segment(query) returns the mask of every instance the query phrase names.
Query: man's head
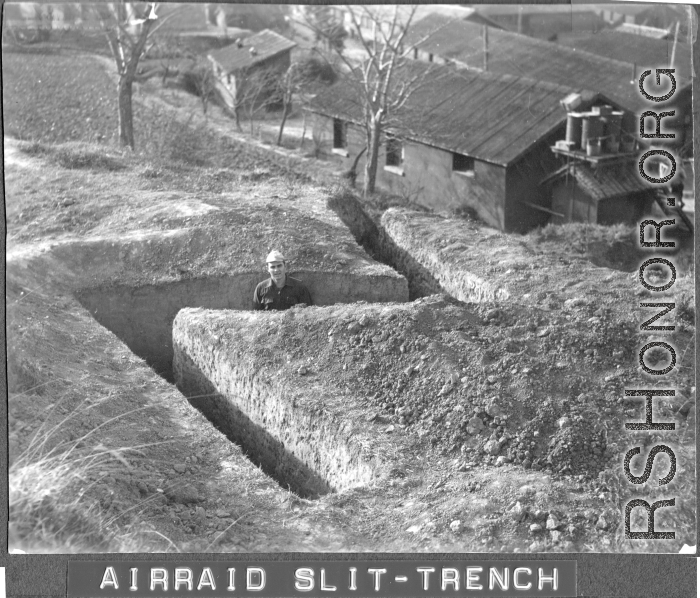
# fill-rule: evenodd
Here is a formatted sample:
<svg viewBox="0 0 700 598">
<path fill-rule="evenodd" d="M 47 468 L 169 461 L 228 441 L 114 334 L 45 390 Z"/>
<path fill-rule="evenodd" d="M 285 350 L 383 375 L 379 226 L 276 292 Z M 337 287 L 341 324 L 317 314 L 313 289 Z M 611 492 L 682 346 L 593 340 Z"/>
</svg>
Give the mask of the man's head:
<svg viewBox="0 0 700 598">
<path fill-rule="evenodd" d="M 286 262 L 284 257 L 279 251 L 273 250 L 268 255 L 266 259 L 267 269 L 274 282 L 279 285 L 283 284 L 286 276 Z"/>
</svg>

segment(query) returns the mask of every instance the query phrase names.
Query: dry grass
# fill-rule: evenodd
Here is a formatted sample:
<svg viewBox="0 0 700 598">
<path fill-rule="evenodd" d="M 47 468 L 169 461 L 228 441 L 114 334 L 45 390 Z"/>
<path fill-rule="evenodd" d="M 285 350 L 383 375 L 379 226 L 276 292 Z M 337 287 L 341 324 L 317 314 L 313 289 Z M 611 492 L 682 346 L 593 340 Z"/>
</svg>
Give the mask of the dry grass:
<svg viewBox="0 0 700 598">
<path fill-rule="evenodd" d="M 21 141 L 17 147 L 22 153 L 32 156 L 42 156 L 58 166 L 69 169 L 84 169 L 114 171 L 124 170 L 129 167 L 129 156 L 123 151 L 101 145 L 84 142 L 70 142 L 59 144 L 52 144 L 35 141 Z"/>
<path fill-rule="evenodd" d="M 32 552 L 116 552 L 142 549 L 143 545 L 134 530 L 139 513 L 149 506 L 149 499 L 139 501 L 130 509 L 131 513 L 128 519 L 124 519 L 125 512 L 109 515 L 105 505 L 111 492 L 104 482 L 107 477 L 118 475 L 132 467 L 127 460 L 153 444 L 129 447 L 109 448 L 94 438 L 99 430 L 147 408 L 135 409 L 110 418 L 72 440 L 60 440 L 66 429 L 71 429 L 89 410 L 99 406 L 100 402 L 83 402 L 53 425 L 46 423 L 53 419 L 50 414 L 33 435 L 27 447 L 11 462 L 8 474 L 9 521 L 8 530 L 9 548 Z M 54 413 L 62 402 L 59 398 L 51 409 Z M 11 396 L 10 401 L 16 400 L 18 396 Z"/>
</svg>

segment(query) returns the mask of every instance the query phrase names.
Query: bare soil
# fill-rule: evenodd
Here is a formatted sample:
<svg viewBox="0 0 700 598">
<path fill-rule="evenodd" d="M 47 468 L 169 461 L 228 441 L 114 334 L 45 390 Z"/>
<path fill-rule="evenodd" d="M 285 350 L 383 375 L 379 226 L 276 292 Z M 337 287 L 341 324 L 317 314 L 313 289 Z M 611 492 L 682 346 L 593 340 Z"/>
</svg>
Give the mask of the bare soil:
<svg viewBox="0 0 700 598">
<path fill-rule="evenodd" d="M 256 271 L 262 281 L 264 255 L 274 246 L 287 252 L 294 270 L 400 278 L 387 267 L 371 261 L 334 214 L 326 209 L 323 190 L 307 186 L 290 193 L 285 181 L 246 182 L 244 175 L 233 193 L 208 197 L 209 202 L 178 191 L 150 191 L 148 178 L 138 179 L 138 165 L 113 171 L 65 168 L 44 157 L 28 157 L 10 140 L 5 146 L 8 233 L 7 278 L 10 483 L 21 500 L 29 468 L 52 465 L 57 454 L 76 469 L 92 455 L 106 454 L 109 462 L 89 470 L 82 479 L 48 480 L 29 512 L 11 511 L 11 547 L 40 551 L 53 550 L 343 550 L 346 543 L 320 539 L 321 529 L 309 534 L 284 522 L 299 509 L 294 497 L 268 479 L 189 405 L 176 389 L 162 380 L 111 333 L 100 326 L 76 299 L 73 293 L 87 289 L 108 289 L 110 285 L 143 286 Z M 73 514 L 57 517 L 70 493 L 78 493 L 82 501 Z M 91 532 L 78 534 L 71 521 L 78 517 Z M 36 540 L 32 527 L 46 526 L 46 536 Z M 280 527 L 280 533 L 265 531 L 269 524 Z M 222 532 L 234 525 L 235 538 Z"/>
</svg>

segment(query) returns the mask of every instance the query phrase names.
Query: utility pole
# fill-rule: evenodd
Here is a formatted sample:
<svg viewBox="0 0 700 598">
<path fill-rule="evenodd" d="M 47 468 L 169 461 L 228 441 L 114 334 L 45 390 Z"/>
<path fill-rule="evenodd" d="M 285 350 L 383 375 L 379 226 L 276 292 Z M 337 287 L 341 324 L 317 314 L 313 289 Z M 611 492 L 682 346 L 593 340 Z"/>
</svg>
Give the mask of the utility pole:
<svg viewBox="0 0 700 598">
<path fill-rule="evenodd" d="M 488 72 L 488 27 L 484 25 L 483 30 L 483 70 Z"/>
<path fill-rule="evenodd" d="M 680 22 L 678 20 L 676 23 L 674 38 L 674 41 L 672 49 L 671 57 L 670 62 L 670 67 L 673 67 L 675 59 L 676 48 L 678 39 L 679 29 Z"/>
</svg>

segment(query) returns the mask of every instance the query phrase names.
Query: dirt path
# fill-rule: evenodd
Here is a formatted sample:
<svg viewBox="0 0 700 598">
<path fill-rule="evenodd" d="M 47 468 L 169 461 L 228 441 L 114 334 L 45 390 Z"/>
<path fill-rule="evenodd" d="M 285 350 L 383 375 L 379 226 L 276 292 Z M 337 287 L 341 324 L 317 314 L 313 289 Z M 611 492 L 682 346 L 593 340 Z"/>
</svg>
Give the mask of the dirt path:
<svg viewBox="0 0 700 598">
<path fill-rule="evenodd" d="M 204 127 L 224 137 L 271 153 L 283 159 L 291 160 L 319 184 L 329 184 L 337 181 L 342 172 L 334 165 L 314 158 L 307 157 L 299 150 L 292 150 L 256 139 L 247 133 L 236 130 L 235 123 L 220 107 L 210 103 L 207 114 L 203 114 L 201 103 L 198 98 L 184 91 L 173 88 L 164 89 L 155 78 L 135 87 L 134 100 L 147 106 L 163 108 L 172 113 L 180 123 L 190 122 L 194 125 Z M 279 123 L 262 120 L 254 124 L 256 130 L 265 130 L 270 137 L 276 137 Z M 105 57 L 90 56 L 97 61 L 116 82 L 116 73 L 113 61 Z M 300 138 L 301 130 L 299 123 L 292 122 L 285 129 L 286 133 L 298 130 Z M 311 136 L 311 123 L 306 134 Z M 248 128 L 248 123 L 244 122 L 243 127 Z"/>
</svg>

